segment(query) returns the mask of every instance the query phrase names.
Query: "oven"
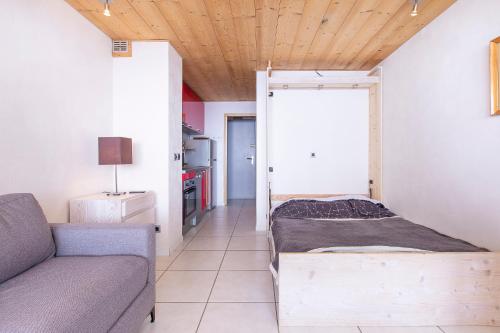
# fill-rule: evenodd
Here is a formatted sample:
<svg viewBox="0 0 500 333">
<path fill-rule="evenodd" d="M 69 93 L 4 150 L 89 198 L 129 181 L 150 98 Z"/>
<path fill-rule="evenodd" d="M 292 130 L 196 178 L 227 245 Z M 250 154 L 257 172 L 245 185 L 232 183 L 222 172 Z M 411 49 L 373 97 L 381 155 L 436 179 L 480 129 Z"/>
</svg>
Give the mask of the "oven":
<svg viewBox="0 0 500 333">
<path fill-rule="evenodd" d="M 183 234 L 185 234 L 192 226 L 196 225 L 197 201 L 197 188 L 195 179 L 186 179 L 183 183 Z"/>
</svg>

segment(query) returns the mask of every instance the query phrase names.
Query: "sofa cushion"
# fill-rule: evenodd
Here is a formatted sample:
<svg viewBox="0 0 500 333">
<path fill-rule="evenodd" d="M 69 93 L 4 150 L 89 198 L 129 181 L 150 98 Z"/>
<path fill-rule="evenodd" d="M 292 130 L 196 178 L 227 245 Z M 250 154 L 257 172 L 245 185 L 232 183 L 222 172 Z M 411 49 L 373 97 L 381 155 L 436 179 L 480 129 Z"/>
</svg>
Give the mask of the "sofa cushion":
<svg viewBox="0 0 500 333">
<path fill-rule="evenodd" d="M 54 255 L 55 251 L 55 247 L 50 229 L 42 210 L 40 206 L 32 194 L 9 194 L 0 196 L 0 283 L 25 271 L 35 265 Z"/>
<path fill-rule="evenodd" d="M 57 257 L 49 259 L 29 270 L 11 279 L 0 285 L 0 332 L 22 333 L 33 332 L 41 333 L 78 332 L 107 332 L 114 324 L 146 286 L 148 275 L 148 263 L 146 259 L 138 256 L 104 256 L 100 257 Z"/>
</svg>

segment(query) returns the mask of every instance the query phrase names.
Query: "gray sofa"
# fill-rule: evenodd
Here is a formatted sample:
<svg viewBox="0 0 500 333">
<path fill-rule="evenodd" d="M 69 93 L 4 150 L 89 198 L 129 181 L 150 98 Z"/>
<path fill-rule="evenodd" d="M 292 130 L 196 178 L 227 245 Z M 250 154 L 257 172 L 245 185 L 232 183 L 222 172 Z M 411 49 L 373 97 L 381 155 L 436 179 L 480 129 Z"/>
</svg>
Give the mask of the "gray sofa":
<svg viewBox="0 0 500 333">
<path fill-rule="evenodd" d="M 137 333 L 148 314 L 154 322 L 155 282 L 155 242 L 154 225 L 96 224 L 48 224 L 38 203 L 31 194 L 9 194 L 0 196 L 0 332 L 12 333 L 43 332 L 51 333 L 66 332 L 102 332 Z"/>
</svg>

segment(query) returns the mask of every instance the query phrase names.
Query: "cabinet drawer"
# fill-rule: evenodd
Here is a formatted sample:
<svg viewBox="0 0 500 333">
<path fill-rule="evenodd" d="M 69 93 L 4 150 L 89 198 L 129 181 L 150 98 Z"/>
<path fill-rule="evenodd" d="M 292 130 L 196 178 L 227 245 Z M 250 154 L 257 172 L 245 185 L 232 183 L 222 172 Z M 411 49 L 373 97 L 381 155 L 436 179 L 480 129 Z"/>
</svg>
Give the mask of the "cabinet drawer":
<svg viewBox="0 0 500 333">
<path fill-rule="evenodd" d="M 123 222 L 128 223 L 150 224 L 155 224 L 155 209 L 152 207 L 138 214 L 125 218 Z"/>
<path fill-rule="evenodd" d="M 147 209 L 154 206 L 154 196 L 149 193 L 143 195 L 131 198 L 123 202 L 122 207 L 122 217 L 126 217 L 135 213 L 139 211 Z"/>
</svg>

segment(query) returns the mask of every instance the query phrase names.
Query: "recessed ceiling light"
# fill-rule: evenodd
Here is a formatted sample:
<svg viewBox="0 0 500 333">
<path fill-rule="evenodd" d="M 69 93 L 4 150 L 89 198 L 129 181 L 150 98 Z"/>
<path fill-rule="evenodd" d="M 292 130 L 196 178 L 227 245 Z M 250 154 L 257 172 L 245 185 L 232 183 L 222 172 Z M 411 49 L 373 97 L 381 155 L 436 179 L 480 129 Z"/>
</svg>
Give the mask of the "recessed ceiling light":
<svg viewBox="0 0 500 333">
<path fill-rule="evenodd" d="M 110 17 L 111 15 L 111 13 L 109 9 L 109 4 L 110 0 L 106 0 L 105 3 L 105 7 L 103 13 L 104 16 Z"/>
<path fill-rule="evenodd" d="M 415 17 L 418 15 L 418 8 L 419 0 L 413 0 L 413 5 L 412 10 L 410 14 L 410 16 Z"/>
</svg>

